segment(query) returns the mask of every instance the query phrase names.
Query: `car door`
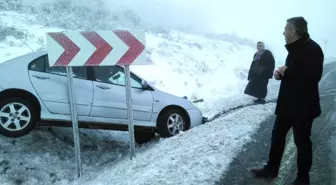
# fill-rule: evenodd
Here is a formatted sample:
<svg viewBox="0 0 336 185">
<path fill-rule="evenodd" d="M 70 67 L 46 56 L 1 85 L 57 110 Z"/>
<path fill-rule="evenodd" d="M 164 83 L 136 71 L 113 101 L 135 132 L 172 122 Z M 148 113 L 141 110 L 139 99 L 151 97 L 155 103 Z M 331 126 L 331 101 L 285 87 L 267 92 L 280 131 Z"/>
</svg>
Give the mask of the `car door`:
<svg viewBox="0 0 336 185">
<path fill-rule="evenodd" d="M 68 85 L 65 67 L 49 67 L 49 64 L 47 55 L 44 55 L 31 62 L 29 65 L 29 76 L 32 84 L 39 97 L 50 112 L 56 114 L 70 114 L 69 96 Z M 92 81 L 86 80 L 86 67 L 73 67 L 74 78 L 73 79 L 73 85 L 75 97 L 77 112 L 79 116 L 89 116 L 91 108 L 93 93 L 93 88 Z"/>
<path fill-rule="evenodd" d="M 93 103 L 92 110 L 90 116 L 99 117 L 103 117 L 116 119 L 127 120 L 127 113 L 126 96 L 124 76 L 124 71 L 122 67 L 116 66 L 103 66 L 99 67 L 94 67 L 93 69 L 95 74 L 94 91 Z M 142 89 L 141 83 L 141 79 L 132 74 L 131 81 L 131 86 L 133 114 L 133 119 L 140 121 L 150 121 L 152 115 L 153 105 L 153 96 L 151 91 Z"/>
</svg>

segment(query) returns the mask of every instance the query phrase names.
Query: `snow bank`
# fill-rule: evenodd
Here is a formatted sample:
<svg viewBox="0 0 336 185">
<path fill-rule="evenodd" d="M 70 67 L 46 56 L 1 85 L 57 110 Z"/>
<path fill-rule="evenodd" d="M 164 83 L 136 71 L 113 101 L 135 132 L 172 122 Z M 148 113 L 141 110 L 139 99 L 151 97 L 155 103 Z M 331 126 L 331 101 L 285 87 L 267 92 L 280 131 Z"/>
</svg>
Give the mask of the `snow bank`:
<svg viewBox="0 0 336 185">
<path fill-rule="evenodd" d="M 97 177 L 87 181 L 79 181 L 74 184 L 89 185 L 93 184 L 98 185 L 123 184 L 132 185 L 163 184 L 168 185 L 189 184 L 206 185 L 214 183 L 221 175 L 244 144 L 251 139 L 251 135 L 259 128 L 260 124 L 272 115 L 275 105 L 271 104 L 253 106 L 237 111 L 230 115 L 218 119 L 210 123 L 200 126 L 175 137 L 167 139 L 162 139 L 149 150 L 142 151 L 138 148 L 136 152 L 136 157 L 132 162 L 129 158 L 125 158 L 117 163 L 108 163 L 103 166 L 104 170 L 101 170 Z M 64 185 L 68 182 L 63 182 Z"/>
</svg>

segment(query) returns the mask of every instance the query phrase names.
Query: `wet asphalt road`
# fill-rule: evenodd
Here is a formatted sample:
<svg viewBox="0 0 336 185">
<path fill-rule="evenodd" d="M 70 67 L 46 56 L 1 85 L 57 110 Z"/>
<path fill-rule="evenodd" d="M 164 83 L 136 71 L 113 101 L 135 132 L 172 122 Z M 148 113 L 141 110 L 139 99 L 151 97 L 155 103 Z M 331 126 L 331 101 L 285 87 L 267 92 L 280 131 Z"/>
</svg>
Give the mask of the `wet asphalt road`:
<svg viewBox="0 0 336 185">
<path fill-rule="evenodd" d="M 325 65 L 323 78 L 320 83 L 320 91 L 322 110 L 322 115 L 316 119 L 313 126 L 311 138 L 313 143 L 313 151 L 314 153 L 313 164 L 311 172 L 311 185 L 336 185 L 336 62 Z M 266 163 L 268 155 L 270 144 L 271 133 L 275 117 L 265 121 L 253 137 L 254 138 L 252 142 L 245 145 L 243 151 L 235 158 L 226 172 L 224 172 L 221 178 L 216 184 L 219 185 L 290 185 L 295 180 L 296 174 L 296 148 L 293 139 L 292 131 L 291 129 L 287 136 L 287 143 L 283 158 L 281 167 L 278 178 L 272 181 L 267 181 L 254 178 L 250 172 L 250 169 L 256 167 L 260 167 Z"/>
</svg>

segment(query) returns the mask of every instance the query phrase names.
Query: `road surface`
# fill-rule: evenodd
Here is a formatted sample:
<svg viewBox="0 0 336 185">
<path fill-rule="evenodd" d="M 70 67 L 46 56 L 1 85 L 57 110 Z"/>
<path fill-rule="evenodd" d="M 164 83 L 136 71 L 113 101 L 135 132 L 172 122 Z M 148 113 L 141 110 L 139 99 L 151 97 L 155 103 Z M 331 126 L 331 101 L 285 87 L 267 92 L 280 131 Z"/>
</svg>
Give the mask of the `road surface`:
<svg viewBox="0 0 336 185">
<path fill-rule="evenodd" d="M 322 114 L 319 118 L 315 120 L 312 130 L 312 134 L 311 138 L 313 142 L 313 164 L 311 172 L 311 185 L 336 185 L 336 61 L 335 63 L 327 64 L 324 68 L 324 74 L 320 84 L 320 94 L 321 98 Z M 290 185 L 296 179 L 296 147 L 293 141 L 292 129 L 288 134 L 287 139 L 287 143 L 283 158 L 279 176 L 275 180 L 271 181 L 262 180 L 254 178 L 250 171 L 251 168 L 260 167 L 266 163 L 270 145 L 271 132 L 272 130 L 275 117 L 265 121 L 255 135 L 253 141 L 245 145 L 243 150 L 233 161 L 217 183 L 219 185 Z"/>
</svg>

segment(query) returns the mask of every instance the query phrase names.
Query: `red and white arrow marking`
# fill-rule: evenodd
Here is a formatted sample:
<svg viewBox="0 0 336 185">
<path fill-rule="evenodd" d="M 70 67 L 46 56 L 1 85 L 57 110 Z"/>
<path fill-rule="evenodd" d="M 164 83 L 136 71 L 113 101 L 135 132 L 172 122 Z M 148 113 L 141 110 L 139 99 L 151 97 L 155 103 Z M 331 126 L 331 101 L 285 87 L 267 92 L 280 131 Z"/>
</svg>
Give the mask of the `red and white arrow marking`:
<svg viewBox="0 0 336 185">
<path fill-rule="evenodd" d="M 90 43 L 80 32 L 66 32 L 65 35 L 73 41 L 80 49 L 80 50 L 77 54 L 72 60 L 69 64 L 69 66 L 81 66 L 87 62 L 92 54 L 96 51 L 96 50 L 95 46 Z"/>
<path fill-rule="evenodd" d="M 146 58 L 144 53 L 145 47 L 145 33 L 140 31 L 108 31 L 86 32 L 67 32 L 47 33 L 47 41 L 49 60 L 50 66 L 92 66 L 113 65 L 117 64 L 122 65 L 136 65 L 147 64 Z"/>
<path fill-rule="evenodd" d="M 109 65 L 112 63 L 117 64 L 117 63 L 123 55 L 127 52 L 128 48 L 128 47 L 117 35 L 112 32 L 114 31 L 98 31 L 99 35 L 108 43 L 112 46 L 117 46 L 119 47 L 114 47 L 113 49 L 105 58 L 101 63 L 101 65 Z"/>
<path fill-rule="evenodd" d="M 63 33 L 48 33 L 49 37 L 47 37 L 47 43 L 50 45 L 54 46 L 53 51 L 48 53 L 49 59 L 49 65 L 51 66 L 55 65 L 56 66 L 64 66 L 68 65 L 75 56 L 76 56 L 80 49 L 78 46 Z"/>
<path fill-rule="evenodd" d="M 128 49 L 126 53 L 120 59 L 117 64 L 124 65 L 128 65 L 133 64 L 133 63 L 140 54 L 144 51 L 145 47 L 134 35 L 127 31 L 115 31 L 115 33 L 128 47 Z"/>
<path fill-rule="evenodd" d="M 100 35 L 95 32 L 83 32 L 82 34 L 86 39 L 90 41 L 90 42 L 95 48 L 95 50 L 86 62 L 85 65 L 93 65 L 93 66 L 101 64 L 101 63 L 105 58 L 111 51 L 113 49 L 110 44 L 105 41 Z"/>
</svg>

